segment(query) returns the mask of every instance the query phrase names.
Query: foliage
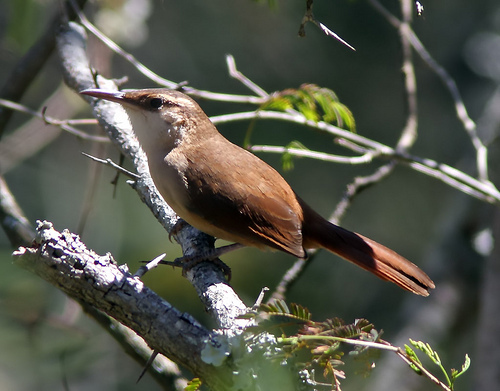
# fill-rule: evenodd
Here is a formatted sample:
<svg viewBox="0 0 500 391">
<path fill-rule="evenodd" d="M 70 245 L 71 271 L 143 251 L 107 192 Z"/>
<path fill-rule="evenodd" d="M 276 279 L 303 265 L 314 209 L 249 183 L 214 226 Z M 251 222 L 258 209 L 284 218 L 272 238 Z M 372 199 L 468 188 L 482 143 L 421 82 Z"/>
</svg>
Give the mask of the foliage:
<svg viewBox="0 0 500 391">
<path fill-rule="evenodd" d="M 426 356 L 430 358 L 432 362 L 438 366 L 444 375 L 447 382 L 448 387 L 453 391 L 455 381 L 469 369 L 471 361 L 469 356 L 466 354 L 464 363 L 459 371 L 453 368 L 450 371 L 450 376 L 444 367 L 440 358 L 437 352 L 433 350 L 429 344 L 421 341 L 415 341 L 410 338 L 410 342 L 414 348 L 416 348 L 426 354 Z M 421 364 L 420 360 L 414 350 L 409 346 L 405 345 L 406 352 L 412 359 Z M 420 369 L 414 365 L 410 365 L 416 372 L 420 374 Z"/>
<path fill-rule="evenodd" d="M 275 110 L 279 111 L 296 110 L 302 114 L 308 119 L 317 122 L 321 121 L 333 124 L 339 127 L 355 132 L 355 121 L 352 112 L 343 104 L 339 100 L 336 94 L 331 89 L 320 87 L 314 84 L 303 84 L 297 89 L 290 88 L 272 94 L 269 100 L 262 105 L 259 109 Z"/>
<path fill-rule="evenodd" d="M 356 319 L 353 323 L 347 324 L 341 319 L 335 318 L 319 322 L 313 321 L 311 313 L 304 307 L 294 303 L 287 305 L 282 299 L 272 303 L 260 305 L 260 309 L 247 316 L 254 319 L 256 325 L 249 329 L 256 335 L 271 333 L 275 335 L 278 348 L 274 345 L 268 351 L 267 356 L 290 368 L 298 369 L 301 386 L 301 390 L 315 389 L 319 386 L 340 391 L 341 380 L 346 378 L 346 373 L 339 368 L 346 364 L 345 357 L 353 359 L 364 368 L 364 374 L 368 375 L 375 366 L 374 361 L 382 350 L 388 350 L 396 353 L 413 369 L 420 375 L 424 374 L 437 385 L 446 390 L 453 390 L 455 380 L 468 370 L 470 362 L 468 355 L 460 371 L 451 368 L 450 377 L 442 365 L 438 355 L 428 344 L 410 340 L 411 344 L 426 354 L 433 362 L 439 366 L 445 375 L 446 384 L 440 381 L 424 367 L 414 351 L 406 344 L 406 350 L 396 347 L 381 339 L 382 332 L 375 329 L 374 325 L 365 319 Z M 252 341 L 260 338 L 253 336 Z"/>
<path fill-rule="evenodd" d="M 281 158 L 282 162 L 282 166 L 285 171 L 289 171 L 293 169 L 294 167 L 294 163 L 293 161 L 294 155 L 286 150 L 291 149 L 310 150 L 298 141 L 294 140 L 287 145 L 286 148 L 285 152 L 283 153 Z"/>
<path fill-rule="evenodd" d="M 198 378 L 193 378 L 193 379 L 189 381 L 187 385 L 184 389 L 184 391 L 198 391 L 200 388 L 202 384 L 201 380 Z"/>
</svg>

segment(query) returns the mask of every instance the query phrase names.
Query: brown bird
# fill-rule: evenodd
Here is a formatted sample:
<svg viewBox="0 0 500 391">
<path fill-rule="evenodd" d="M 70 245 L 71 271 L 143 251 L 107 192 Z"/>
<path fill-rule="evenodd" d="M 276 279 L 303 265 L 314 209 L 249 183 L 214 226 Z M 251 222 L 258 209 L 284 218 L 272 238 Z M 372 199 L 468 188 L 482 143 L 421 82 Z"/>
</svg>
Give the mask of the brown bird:
<svg viewBox="0 0 500 391">
<path fill-rule="evenodd" d="M 80 93 L 121 104 L 128 114 L 134 131 L 148 158 L 150 173 L 158 190 L 165 200 L 182 219 L 202 231 L 215 237 L 257 248 L 280 250 L 300 258 L 307 257 L 306 249 L 324 248 L 376 275 L 418 295 L 428 296 L 428 290 L 435 287 L 434 283 L 424 272 L 411 262 L 381 244 L 328 222 L 298 197 L 285 180 L 276 170 L 248 151 L 230 142 L 220 134 L 208 117 L 194 100 L 179 91 L 162 89 L 127 90 L 122 92 L 88 89 Z"/>
</svg>

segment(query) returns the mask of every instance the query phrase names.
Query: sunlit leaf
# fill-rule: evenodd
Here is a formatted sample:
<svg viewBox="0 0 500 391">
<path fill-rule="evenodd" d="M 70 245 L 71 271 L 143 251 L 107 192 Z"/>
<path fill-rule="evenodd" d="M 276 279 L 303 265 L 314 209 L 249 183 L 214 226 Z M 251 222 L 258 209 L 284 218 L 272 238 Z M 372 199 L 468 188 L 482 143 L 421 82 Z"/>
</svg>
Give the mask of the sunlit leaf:
<svg viewBox="0 0 500 391">
<path fill-rule="evenodd" d="M 259 108 L 261 109 L 283 111 L 294 109 L 299 112 L 307 119 L 315 122 L 324 121 L 354 132 L 355 130 L 355 121 L 351 111 L 343 104 L 339 100 L 335 93 L 331 90 L 326 88 L 322 88 L 314 84 L 303 84 L 297 89 L 288 89 L 274 93 L 270 99 Z"/>
<path fill-rule="evenodd" d="M 282 162 L 282 166 L 285 171 L 289 171 L 293 169 L 294 168 L 294 164 L 293 160 L 295 156 L 287 151 L 287 149 L 296 149 L 308 151 L 310 150 L 298 141 L 294 140 L 286 146 L 285 152 L 282 154 L 281 158 Z"/>
<path fill-rule="evenodd" d="M 185 386 L 184 391 L 198 391 L 200 388 L 202 384 L 201 380 L 198 378 L 194 378 L 188 382 L 186 388 Z"/>
</svg>

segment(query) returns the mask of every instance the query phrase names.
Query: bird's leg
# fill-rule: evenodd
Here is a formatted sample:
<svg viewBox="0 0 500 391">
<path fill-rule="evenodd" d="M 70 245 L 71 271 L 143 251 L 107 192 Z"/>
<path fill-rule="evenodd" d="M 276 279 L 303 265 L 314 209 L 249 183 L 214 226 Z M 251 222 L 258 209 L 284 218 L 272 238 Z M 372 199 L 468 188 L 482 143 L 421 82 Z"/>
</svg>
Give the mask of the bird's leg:
<svg viewBox="0 0 500 391">
<path fill-rule="evenodd" d="M 177 258 L 173 261 L 160 261 L 159 264 L 164 264 L 176 267 L 182 267 L 183 271 L 183 275 L 195 266 L 202 262 L 207 261 L 212 262 L 220 268 L 229 281 L 231 278 L 231 269 L 223 262 L 218 258 L 221 256 L 232 251 L 242 248 L 245 245 L 238 243 L 234 243 L 232 244 L 207 250 L 207 251 Z"/>
</svg>

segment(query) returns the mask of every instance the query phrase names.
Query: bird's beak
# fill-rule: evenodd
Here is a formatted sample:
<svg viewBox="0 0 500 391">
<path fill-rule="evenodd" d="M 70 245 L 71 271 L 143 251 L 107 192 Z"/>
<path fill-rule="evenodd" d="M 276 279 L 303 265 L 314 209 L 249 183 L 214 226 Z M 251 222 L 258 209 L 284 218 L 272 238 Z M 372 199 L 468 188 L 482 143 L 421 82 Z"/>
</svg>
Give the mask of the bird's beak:
<svg viewBox="0 0 500 391">
<path fill-rule="evenodd" d="M 125 98 L 125 93 L 120 91 L 109 91 L 98 89 L 87 89 L 80 91 L 80 94 L 91 96 L 95 98 L 102 99 L 118 103 L 123 104 L 127 102 Z"/>
</svg>

